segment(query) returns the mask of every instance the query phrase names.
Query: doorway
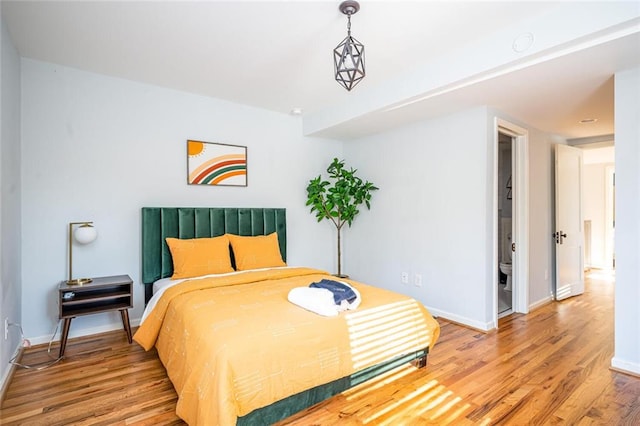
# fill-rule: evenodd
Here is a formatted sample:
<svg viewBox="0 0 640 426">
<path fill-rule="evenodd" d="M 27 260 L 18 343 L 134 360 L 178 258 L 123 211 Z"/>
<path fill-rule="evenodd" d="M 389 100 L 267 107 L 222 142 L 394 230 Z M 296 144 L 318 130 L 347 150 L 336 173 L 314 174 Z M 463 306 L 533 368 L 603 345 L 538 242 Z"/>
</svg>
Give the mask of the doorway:
<svg viewBox="0 0 640 426">
<path fill-rule="evenodd" d="M 493 290 L 493 327 L 498 328 L 499 308 L 499 295 L 498 291 L 500 281 L 499 264 L 501 259 L 500 252 L 500 238 L 498 234 L 500 229 L 499 194 L 499 147 L 500 133 L 511 140 L 511 218 L 512 243 L 514 251 L 511 252 L 512 267 L 511 313 L 528 313 L 529 287 L 528 283 L 529 265 L 528 255 L 529 245 L 529 200 L 528 183 L 529 179 L 528 164 L 528 131 L 512 123 L 496 117 L 494 132 L 493 225 L 493 259 L 491 267 L 493 274 L 492 286 Z"/>
<path fill-rule="evenodd" d="M 498 205 L 498 261 L 499 279 L 497 284 L 498 288 L 498 319 L 512 313 L 513 301 L 513 265 L 512 261 L 513 247 L 513 195 L 514 191 L 513 184 L 513 150 L 514 138 L 500 131 L 498 131 L 498 176 L 497 183 Z"/>
<path fill-rule="evenodd" d="M 555 146 L 556 156 L 556 229 L 554 235 L 555 240 L 556 268 L 554 294 L 556 301 L 583 294 L 585 275 L 592 274 L 613 275 L 615 266 L 614 244 L 615 212 L 615 157 L 612 137 L 611 141 L 571 143 Z"/>
<path fill-rule="evenodd" d="M 585 227 L 585 271 L 592 270 L 607 272 L 612 272 L 615 268 L 614 240 L 615 226 L 615 148 L 612 142 L 607 145 L 599 144 L 587 145 L 580 145 L 583 151 L 584 167 L 584 212 L 583 216 Z"/>
</svg>

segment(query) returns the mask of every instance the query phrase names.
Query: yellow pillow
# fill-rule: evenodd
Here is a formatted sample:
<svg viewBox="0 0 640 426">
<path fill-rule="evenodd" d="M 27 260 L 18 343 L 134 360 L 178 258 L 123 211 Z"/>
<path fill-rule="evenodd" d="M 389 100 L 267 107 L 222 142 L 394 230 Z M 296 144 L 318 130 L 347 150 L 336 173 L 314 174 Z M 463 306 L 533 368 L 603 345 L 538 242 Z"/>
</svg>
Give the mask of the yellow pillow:
<svg viewBox="0 0 640 426">
<path fill-rule="evenodd" d="M 240 236 L 231 234 L 227 234 L 234 253 L 236 270 L 245 270 L 270 267 L 286 266 L 286 264 L 282 259 L 278 242 L 277 233 L 273 233 L 265 236 Z"/>
<path fill-rule="evenodd" d="M 224 235 L 219 237 L 207 238 L 184 239 L 170 238 L 166 238 L 173 260 L 173 272 L 172 279 L 187 278 L 195 277 L 205 275 L 233 272 L 230 259 L 229 246 L 229 239 Z"/>
</svg>

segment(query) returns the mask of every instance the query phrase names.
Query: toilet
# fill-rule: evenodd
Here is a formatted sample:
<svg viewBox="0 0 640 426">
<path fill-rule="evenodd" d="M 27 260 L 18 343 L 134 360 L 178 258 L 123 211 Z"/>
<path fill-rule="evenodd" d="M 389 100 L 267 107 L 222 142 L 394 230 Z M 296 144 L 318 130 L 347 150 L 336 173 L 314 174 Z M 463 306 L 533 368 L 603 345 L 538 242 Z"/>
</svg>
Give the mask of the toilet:
<svg viewBox="0 0 640 426">
<path fill-rule="evenodd" d="M 506 275 L 507 277 L 506 281 L 506 285 L 504 289 L 506 291 L 511 291 L 512 289 L 512 264 L 509 262 L 500 262 L 500 271 Z"/>
<path fill-rule="evenodd" d="M 503 229 L 502 236 L 503 234 L 502 249 L 502 260 L 499 264 L 499 268 L 501 272 L 507 276 L 506 282 L 505 291 L 512 291 L 512 252 L 511 248 L 512 242 L 511 223 L 511 219 L 503 219 L 502 229 Z"/>
</svg>

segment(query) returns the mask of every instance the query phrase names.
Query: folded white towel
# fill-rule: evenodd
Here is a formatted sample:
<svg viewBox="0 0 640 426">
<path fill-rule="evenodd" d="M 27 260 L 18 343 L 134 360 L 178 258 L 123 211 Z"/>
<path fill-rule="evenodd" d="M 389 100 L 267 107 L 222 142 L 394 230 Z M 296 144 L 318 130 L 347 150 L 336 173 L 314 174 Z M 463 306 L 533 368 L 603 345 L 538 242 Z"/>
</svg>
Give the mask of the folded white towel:
<svg viewBox="0 0 640 426">
<path fill-rule="evenodd" d="M 298 287 L 291 290 L 288 295 L 288 300 L 293 303 L 305 309 L 323 316 L 334 316 L 338 315 L 337 307 L 333 299 L 333 294 L 327 289 L 303 287 Z"/>
<path fill-rule="evenodd" d="M 358 291 L 351 286 L 349 286 L 357 295 L 356 299 L 351 303 L 344 301 L 339 305 L 335 304 L 332 291 L 322 288 L 300 287 L 293 288 L 288 295 L 288 300 L 292 303 L 305 309 L 320 315 L 329 317 L 338 315 L 340 311 L 356 309 L 361 304 L 361 297 Z"/>
</svg>

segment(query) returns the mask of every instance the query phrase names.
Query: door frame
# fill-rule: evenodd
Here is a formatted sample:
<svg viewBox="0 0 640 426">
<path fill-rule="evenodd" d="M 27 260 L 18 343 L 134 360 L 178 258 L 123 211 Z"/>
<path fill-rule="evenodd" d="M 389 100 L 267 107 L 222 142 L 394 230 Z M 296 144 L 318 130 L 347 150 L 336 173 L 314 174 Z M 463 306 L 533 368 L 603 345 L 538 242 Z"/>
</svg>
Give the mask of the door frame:
<svg viewBox="0 0 640 426">
<path fill-rule="evenodd" d="M 495 328 L 498 328 L 498 282 L 499 278 L 498 267 L 499 263 L 498 208 L 498 148 L 499 132 L 512 137 L 513 155 L 512 177 L 513 195 L 512 215 L 513 239 L 517 246 L 512 258 L 513 266 L 512 282 L 513 290 L 512 297 L 513 305 L 511 311 L 519 313 L 529 313 L 529 307 L 529 198 L 529 138 L 527 130 L 506 120 L 496 117 L 494 121 L 494 139 L 493 180 L 492 184 L 493 194 L 493 231 L 492 236 L 493 244 L 492 279 L 493 307 L 492 311 Z"/>
<path fill-rule="evenodd" d="M 614 237 L 615 239 L 615 164 L 605 166 L 605 248 L 605 260 L 608 264 L 608 269 L 615 270 L 615 254 L 614 250 L 615 242 Z"/>
</svg>

